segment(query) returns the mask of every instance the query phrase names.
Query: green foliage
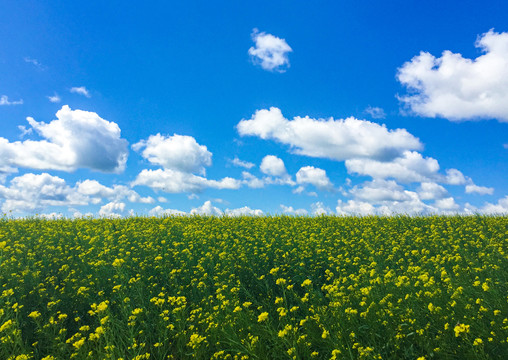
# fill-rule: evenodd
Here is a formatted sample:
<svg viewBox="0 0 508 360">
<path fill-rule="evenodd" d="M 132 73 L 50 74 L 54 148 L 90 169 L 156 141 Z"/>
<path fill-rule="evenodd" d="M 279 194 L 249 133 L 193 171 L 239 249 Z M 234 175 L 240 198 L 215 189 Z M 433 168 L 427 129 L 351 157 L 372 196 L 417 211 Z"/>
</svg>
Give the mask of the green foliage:
<svg viewBox="0 0 508 360">
<path fill-rule="evenodd" d="M 0 359 L 34 359 L 332 359 L 503 359 L 508 353 L 508 257 L 507 252 L 508 218 L 482 216 L 460 217 L 278 217 L 190 217 L 54 220 L 32 219 L 0 221 Z"/>
</svg>

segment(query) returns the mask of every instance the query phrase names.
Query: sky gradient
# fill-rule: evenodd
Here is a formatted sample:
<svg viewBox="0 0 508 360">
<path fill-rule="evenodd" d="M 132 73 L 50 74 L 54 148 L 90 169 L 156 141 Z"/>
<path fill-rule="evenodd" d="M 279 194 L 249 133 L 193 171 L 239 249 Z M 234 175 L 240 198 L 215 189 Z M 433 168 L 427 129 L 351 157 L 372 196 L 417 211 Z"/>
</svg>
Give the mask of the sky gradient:
<svg viewBox="0 0 508 360">
<path fill-rule="evenodd" d="M 128 5 L 124 2 L 3 1 L 0 18 L 0 212 L 12 216 L 114 216 L 198 213 L 209 214 L 393 214 L 508 213 L 508 26 L 506 2 L 448 1 L 393 1 L 385 3 L 354 1 L 308 3 L 296 1 L 156 3 Z"/>
</svg>

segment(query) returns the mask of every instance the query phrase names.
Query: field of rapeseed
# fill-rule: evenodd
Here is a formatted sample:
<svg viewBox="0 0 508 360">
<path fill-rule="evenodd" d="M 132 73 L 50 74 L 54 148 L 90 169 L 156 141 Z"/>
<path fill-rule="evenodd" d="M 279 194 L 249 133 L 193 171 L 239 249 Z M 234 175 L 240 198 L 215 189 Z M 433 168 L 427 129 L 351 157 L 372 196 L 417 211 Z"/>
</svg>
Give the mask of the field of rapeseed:
<svg viewBox="0 0 508 360">
<path fill-rule="evenodd" d="M 277 217 L 187 217 L 57 220 L 28 219 L 20 220 L 0 218 L 0 359 L 210 359 L 506 359 L 508 354 L 508 217 Z"/>
</svg>

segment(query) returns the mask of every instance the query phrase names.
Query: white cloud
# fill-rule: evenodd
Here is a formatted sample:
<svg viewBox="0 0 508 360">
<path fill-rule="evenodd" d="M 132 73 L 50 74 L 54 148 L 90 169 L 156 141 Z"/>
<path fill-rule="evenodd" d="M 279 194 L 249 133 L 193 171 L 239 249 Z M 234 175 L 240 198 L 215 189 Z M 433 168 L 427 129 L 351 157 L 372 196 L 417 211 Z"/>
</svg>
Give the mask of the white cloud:
<svg viewBox="0 0 508 360">
<path fill-rule="evenodd" d="M 447 197 L 449 198 L 445 198 L 437 200 L 436 200 L 434 204 L 438 209 L 445 210 L 458 210 L 460 205 L 456 204 L 456 203 L 453 197 Z"/>
<path fill-rule="evenodd" d="M 59 95 L 55 93 L 53 96 L 47 96 L 48 100 L 53 103 L 58 103 L 62 100 L 61 99 Z"/>
<path fill-rule="evenodd" d="M 91 96 L 89 92 L 86 88 L 87 87 L 82 86 L 80 87 L 72 87 L 70 90 L 71 93 L 74 93 L 85 96 L 85 97 L 90 98 Z"/>
<path fill-rule="evenodd" d="M 250 48 L 248 52 L 253 62 L 260 65 L 264 70 L 283 72 L 289 67 L 289 62 L 288 53 L 292 51 L 292 50 L 285 40 L 264 32 L 259 33 L 257 29 L 253 29 L 252 38 L 255 43 L 255 46 Z"/>
<path fill-rule="evenodd" d="M 331 191 L 333 189 L 333 185 L 327 175 L 325 170 L 311 166 L 306 166 L 301 168 L 296 174 L 296 182 L 299 184 L 311 184 L 315 186 L 321 190 Z"/>
<path fill-rule="evenodd" d="M 459 170 L 455 169 L 447 169 L 446 171 L 446 175 L 444 179 L 444 182 L 450 185 L 462 185 L 466 183 L 467 181 L 466 177 Z"/>
<path fill-rule="evenodd" d="M 283 160 L 273 155 L 268 155 L 263 158 L 260 166 L 260 170 L 264 173 L 271 176 L 279 177 L 283 177 L 287 176 L 287 171 L 284 164 Z"/>
<path fill-rule="evenodd" d="M 374 206 L 367 202 L 358 201 L 354 200 L 348 200 L 345 204 L 342 200 L 338 200 L 338 204 L 336 208 L 336 212 L 340 215 L 361 215 L 359 216 L 373 215 L 375 212 Z"/>
<path fill-rule="evenodd" d="M 295 194 L 299 194 L 303 193 L 303 192 L 305 189 L 305 187 L 301 185 L 297 187 L 292 191 Z"/>
<path fill-rule="evenodd" d="M 235 217 L 236 216 L 263 216 L 264 214 L 263 210 L 257 209 L 252 209 L 247 206 L 243 206 L 245 207 L 234 209 L 226 209 L 225 212 L 226 215 Z"/>
<path fill-rule="evenodd" d="M 243 171 L 242 174 L 243 179 L 245 179 L 241 182 L 245 184 L 250 188 L 263 188 L 266 184 L 264 180 L 257 177 L 246 171 Z"/>
<path fill-rule="evenodd" d="M 467 184 L 465 188 L 465 192 L 470 194 L 473 193 L 479 194 L 482 195 L 492 195 L 494 191 L 494 188 L 490 187 L 476 186 L 478 185 L 472 184 Z"/>
<path fill-rule="evenodd" d="M 193 208 L 190 212 L 191 215 L 206 215 L 221 216 L 223 213 L 220 209 L 212 205 L 211 201 L 206 201 L 202 206 L 195 208 Z"/>
<path fill-rule="evenodd" d="M 283 213 L 291 215 L 308 215 L 308 211 L 304 209 L 295 209 L 291 206 L 286 206 L 282 204 L 280 206 L 283 212 Z"/>
<path fill-rule="evenodd" d="M 238 189 L 241 185 L 241 181 L 228 177 L 218 180 L 212 180 L 192 174 L 176 170 L 168 169 L 162 169 L 150 170 L 145 169 L 140 172 L 132 184 L 132 186 L 141 185 L 147 186 L 155 190 L 160 190 L 169 193 L 175 193 L 188 192 L 193 193 L 202 191 L 206 188 L 225 189 Z"/>
<path fill-rule="evenodd" d="M 448 213 L 451 208 L 450 203 L 454 198 L 450 198 L 445 201 L 440 201 L 445 193 L 446 195 L 446 190 L 437 184 L 429 183 L 423 183 L 420 189 L 416 192 L 407 190 L 392 180 L 375 179 L 372 181 L 368 181 L 359 186 L 355 186 L 345 195 L 351 195 L 355 198 L 346 202 L 339 200 L 336 210 L 338 214 L 345 215 L 366 215 L 373 214 L 382 215 L 405 214 L 413 215 L 422 214 L 428 214 L 442 212 Z M 430 198 L 438 196 L 441 198 L 436 201 L 440 208 L 435 207 L 425 204 L 420 197 L 421 193 Z"/>
<path fill-rule="evenodd" d="M 375 179 L 374 181 L 366 182 L 360 187 L 356 186 L 351 189 L 350 192 L 357 200 L 366 201 L 372 204 L 381 203 L 381 204 L 387 201 L 396 201 L 398 202 L 411 200 L 411 196 L 409 191 L 405 191 L 404 188 L 392 180 Z"/>
<path fill-rule="evenodd" d="M 231 163 L 236 166 L 241 167 L 248 169 L 250 169 L 255 166 L 255 164 L 247 161 L 243 161 L 241 160 L 237 157 L 236 157 L 232 160 L 230 160 Z"/>
<path fill-rule="evenodd" d="M 143 197 L 133 190 L 123 185 L 114 185 L 111 187 L 104 186 L 95 180 L 89 180 L 79 181 L 72 187 L 67 184 L 64 179 L 44 173 L 40 174 L 27 173 L 21 176 L 13 178 L 10 182 L 9 186 L 4 186 L 0 185 L 0 199 L 4 200 L 2 207 L 3 211 L 23 212 L 30 213 L 39 212 L 51 206 L 85 206 L 91 204 L 100 204 L 105 198 L 112 203 L 120 203 L 126 200 L 132 202 L 150 204 L 156 201 L 150 196 Z M 75 209 L 72 211 L 79 211 Z"/>
<path fill-rule="evenodd" d="M 22 138 L 27 135 L 29 135 L 33 133 L 33 129 L 31 128 L 27 128 L 26 126 L 20 125 L 19 124 L 18 128 L 21 132 L 20 138 Z"/>
<path fill-rule="evenodd" d="M 420 199 L 424 200 L 441 199 L 447 195 L 448 191 L 442 186 L 434 182 L 422 182 L 417 190 L 418 196 L 419 194 Z"/>
<path fill-rule="evenodd" d="M 161 196 L 160 195 L 157 199 L 158 202 L 165 203 L 169 201 L 165 198 L 166 197 Z"/>
<path fill-rule="evenodd" d="M 402 85 L 408 88 L 409 94 L 398 98 L 415 113 L 422 116 L 433 117 L 440 116 L 453 121 L 466 120 L 473 120 L 483 118 L 495 118 L 501 121 L 508 121 L 508 33 L 497 33 L 492 30 L 478 37 L 475 46 L 485 53 L 475 59 L 464 58 L 461 54 L 445 50 L 440 58 L 436 58 L 428 52 L 422 52 L 400 68 L 397 76 Z"/>
<path fill-rule="evenodd" d="M 125 207 L 125 203 L 121 202 L 111 202 L 101 207 L 99 211 L 99 216 L 103 217 L 116 218 L 122 217 L 124 214 Z"/>
<path fill-rule="evenodd" d="M 29 63 L 35 66 L 39 69 L 41 70 L 45 70 L 47 68 L 43 65 L 36 59 L 28 57 L 24 57 L 24 61 L 27 63 Z"/>
<path fill-rule="evenodd" d="M 376 119 L 384 119 L 386 116 L 386 114 L 382 108 L 378 107 L 373 107 L 369 106 L 363 111 L 368 114 L 373 118 Z"/>
<path fill-rule="evenodd" d="M 312 204 L 311 203 L 312 214 L 315 215 L 326 215 L 331 213 L 331 210 L 327 207 L 321 202 L 317 202 Z"/>
<path fill-rule="evenodd" d="M 505 197 L 498 200 L 497 204 L 487 203 L 482 207 L 481 208 L 477 208 L 466 203 L 466 207 L 470 210 L 469 211 L 473 213 L 496 214 L 508 214 L 508 196 L 505 196 Z"/>
<path fill-rule="evenodd" d="M 437 213 L 436 209 L 422 202 L 419 198 L 417 193 L 405 190 L 404 192 L 408 197 L 402 201 L 393 201 L 389 200 L 381 201 L 376 201 L 374 204 L 369 201 L 364 201 L 355 199 L 344 202 L 342 200 L 338 200 L 338 204 L 336 210 L 339 215 L 389 215 L 400 214 L 415 215 L 427 213 Z"/>
<path fill-rule="evenodd" d="M 389 160 L 396 157 L 406 150 L 417 150 L 422 148 L 420 141 L 404 129 L 389 130 L 384 126 L 364 120 L 359 120 L 352 117 L 342 120 L 326 119 L 314 119 L 307 117 L 296 117 L 292 120 L 285 119 L 278 108 L 272 107 L 268 110 L 259 110 L 248 120 L 241 120 L 237 126 L 238 131 L 241 136 L 257 136 L 263 139 L 271 139 L 290 146 L 291 150 L 296 154 L 341 161 L 353 158 L 371 158 L 379 160 Z"/>
<path fill-rule="evenodd" d="M 104 198 L 106 198 L 115 201 L 126 199 L 131 202 L 142 203 L 154 203 L 155 201 L 151 196 L 143 197 L 133 190 L 123 185 L 113 185 L 113 187 L 108 187 L 101 184 L 97 181 L 88 179 L 76 184 L 76 189 L 78 193 L 92 197 L 92 202 L 100 202 Z"/>
<path fill-rule="evenodd" d="M 349 159 L 344 162 L 349 173 L 355 173 L 359 175 L 367 175 L 379 179 L 392 178 L 405 183 L 426 181 L 436 177 L 439 167 L 437 160 L 429 157 L 423 158 L 421 154 L 415 151 L 404 151 L 401 156 L 389 161 L 384 162 L 372 159 Z M 453 173 L 453 176 L 458 176 L 458 173 Z"/>
<path fill-rule="evenodd" d="M 12 174 L 18 172 L 18 169 L 12 167 L 6 166 L 2 166 L 0 163 L 0 183 L 4 183 L 7 177 Z"/>
<path fill-rule="evenodd" d="M 68 186 L 64 179 L 44 173 L 40 175 L 29 173 L 12 179 L 8 187 L 0 185 L 0 199 L 4 199 L 2 206 L 2 211 L 7 212 L 11 211 L 32 213 L 41 211 L 49 206 L 57 206 L 88 205 L 88 197 L 78 193 L 72 188 Z"/>
<path fill-rule="evenodd" d="M 149 137 L 148 140 L 142 140 L 131 147 L 136 151 L 144 150 L 140 154 L 150 162 L 154 164 L 159 165 L 167 169 L 177 170 L 183 172 L 192 173 L 197 172 L 205 174 L 205 166 L 210 166 L 212 162 L 212 153 L 208 151 L 206 146 L 198 144 L 193 137 L 174 134 L 173 136 L 168 137 L 158 134 Z"/>
<path fill-rule="evenodd" d="M 186 215 L 186 213 L 182 211 L 173 209 L 165 209 L 160 206 L 155 207 L 149 211 L 149 215 L 152 216 L 165 216 L 182 215 Z"/>
<path fill-rule="evenodd" d="M 7 166 L 40 169 L 50 169 L 68 171 L 73 171 L 79 168 L 86 168 L 106 172 L 120 172 L 124 170 L 128 154 L 127 147 L 127 141 L 120 137 L 120 129 L 116 123 L 104 120 L 95 113 L 79 110 L 72 110 L 65 104 L 56 114 L 57 119 L 48 123 L 36 122 L 32 117 L 27 119 L 32 128 L 45 139 L 37 142 L 32 140 L 10 142 L 4 138 L 0 137 L 0 166 Z"/>
<path fill-rule="evenodd" d="M 23 104 L 23 100 L 22 99 L 15 101 L 9 101 L 8 96 L 4 95 L 0 96 L 0 106 L 5 105 L 19 105 Z"/>
</svg>

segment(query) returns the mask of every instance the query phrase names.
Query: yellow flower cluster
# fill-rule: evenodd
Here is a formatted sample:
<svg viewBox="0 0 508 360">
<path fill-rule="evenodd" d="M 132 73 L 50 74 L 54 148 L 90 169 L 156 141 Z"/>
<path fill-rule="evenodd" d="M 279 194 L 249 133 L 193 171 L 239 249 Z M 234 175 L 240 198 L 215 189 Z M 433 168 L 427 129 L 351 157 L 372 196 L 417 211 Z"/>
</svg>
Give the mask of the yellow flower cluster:
<svg viewBox="0 0 508 360">
<path fill-rule="evenodd" d="M 443 358 L 499 358 L 500 354 L 508 354 L 508 304 L 505 297 L 508 292 L 508 218 L 498 216 L 398 217 L 195 217 L 55 220 L 31 219 L 0 219 L 0 359 L 18 360 L 27 359 L 232 359 L 371 359 L 394 358 L 424 359 Z"/>
</svg>

